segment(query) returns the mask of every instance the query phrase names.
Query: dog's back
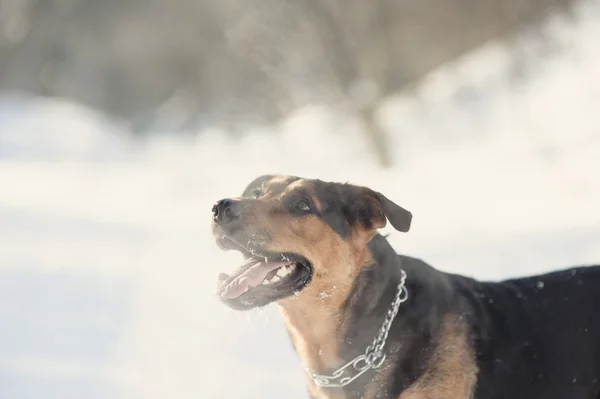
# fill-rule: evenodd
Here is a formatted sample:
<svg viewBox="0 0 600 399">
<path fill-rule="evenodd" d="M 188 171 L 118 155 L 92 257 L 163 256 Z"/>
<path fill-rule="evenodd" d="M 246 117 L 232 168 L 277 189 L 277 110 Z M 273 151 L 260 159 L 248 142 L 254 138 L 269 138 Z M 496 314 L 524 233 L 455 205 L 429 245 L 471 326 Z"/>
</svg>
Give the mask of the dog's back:
<svg viewBox="0 0 600 399">
<path fill-rule="evenodd" d="M 479 372 L 479 384 L 476 397 L 521 398 L 539 397 L 596 399 L 600 385 L 600 266 L 573 268 L 531 277 L 507 280 L 499 283 L 475 283 L 476 299 L 484 317 L 480 318 L 475 327 L 481 333 L 475 335 Z"/>
</svg>

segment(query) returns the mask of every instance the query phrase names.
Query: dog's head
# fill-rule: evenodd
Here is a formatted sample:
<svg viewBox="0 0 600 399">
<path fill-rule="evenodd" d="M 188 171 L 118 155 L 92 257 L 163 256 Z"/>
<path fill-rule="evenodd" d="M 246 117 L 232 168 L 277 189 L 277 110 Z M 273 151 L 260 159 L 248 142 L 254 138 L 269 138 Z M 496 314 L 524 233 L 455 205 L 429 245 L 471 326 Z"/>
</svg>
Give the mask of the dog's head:
<svg viewBox="0 0 600 399">
<path fill-rule="evenodd" d="M 240 197 L 219 200 L 212 208 L 213 232 L 218 245 L 225 250 L 239 250 L 249 262 L 232 275 L 221 274 L 217 292 L 224 302 L 233 308 L 243 310 L 265 305 L 292 296 L 302 296 L 311 291 L 316 295 L 326 295 L 333 289 L 346 290 L 360 271 L 371 259 L 367 244 L 380 228 L 384 228 L 387 219 L 397 231 L 406 232 L 410 229 L 412 214 L 389 200 L 383 195 L 368 188 L 345 184 L 333 183 L 288 176 L 262 176 L 251 182 Z"/>
</svg>

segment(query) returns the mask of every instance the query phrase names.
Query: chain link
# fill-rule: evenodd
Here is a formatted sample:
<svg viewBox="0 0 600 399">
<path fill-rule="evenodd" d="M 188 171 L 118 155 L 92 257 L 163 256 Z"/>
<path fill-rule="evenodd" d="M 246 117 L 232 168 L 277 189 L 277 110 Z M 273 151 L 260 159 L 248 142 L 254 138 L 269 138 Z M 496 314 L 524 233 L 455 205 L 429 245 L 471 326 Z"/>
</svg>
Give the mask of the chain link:
<svg viewBox="0 0 600 399">
<path fill-rule="evenodd" d="M 391 305 L 386 314 L 384 321 L 372 343 L 366 348 L 365 353 L 358 356 L 338 369 L 330 375 L 321 375 L 309 372 L 310 376 L 317 386 L 322 387 L 343 387 L 349 384 L 370 369 L 378 369 L 384 363 L 386 356 L 383 350 L 392 324 L 398 312 L 400 305 L 408 299 L 408 292 L 405 285 L 407 276 L 405 271 L 401 269 L 401 280 L 397 287 L 397 293 Z M 354 375 L 344 377 L 345 372 L 349 369 L 356 371 Z"/>
</svg>

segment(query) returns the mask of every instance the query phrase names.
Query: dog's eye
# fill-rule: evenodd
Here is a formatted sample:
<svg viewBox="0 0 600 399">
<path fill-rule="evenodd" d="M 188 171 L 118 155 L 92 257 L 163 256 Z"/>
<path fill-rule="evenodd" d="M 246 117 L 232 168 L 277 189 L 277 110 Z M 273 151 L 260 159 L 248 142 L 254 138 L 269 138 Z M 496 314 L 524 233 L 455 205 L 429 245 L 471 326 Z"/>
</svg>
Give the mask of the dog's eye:
<svg viewBox="0 0 600 399">
<path fill-rule="evenodd" d="M 298 210 L 302 211 L 303 212 L 307 212 L 311 211 L 312 208 L 310 202 L 306 199 L 301 199 L 294 204 L 294 207 Z"/>
<path fill-rule="evenodd" d="M 254 188 L 252 192 L 253 198 L 257 199 L 258 198 L 263 194 L 263 190 L 260 188 Z"/>
</svg>

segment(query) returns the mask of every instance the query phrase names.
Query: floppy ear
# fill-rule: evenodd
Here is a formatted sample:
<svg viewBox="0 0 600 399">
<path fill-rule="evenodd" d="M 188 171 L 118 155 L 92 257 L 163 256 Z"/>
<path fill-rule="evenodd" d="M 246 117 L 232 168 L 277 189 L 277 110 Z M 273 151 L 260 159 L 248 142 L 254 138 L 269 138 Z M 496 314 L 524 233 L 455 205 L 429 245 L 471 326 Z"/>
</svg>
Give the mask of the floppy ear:
<svg viewBox="0 0 600 399">
<path fill-rule="evenodd" d="M 382 193 L 374 192 L 379 201 L 383 213 L 395 229 L 401 232 L 408 232 L 410 228 L 412 219 L 412 213 L 405 209 L 401 207 L 386 197 Z"/>
</svg>

